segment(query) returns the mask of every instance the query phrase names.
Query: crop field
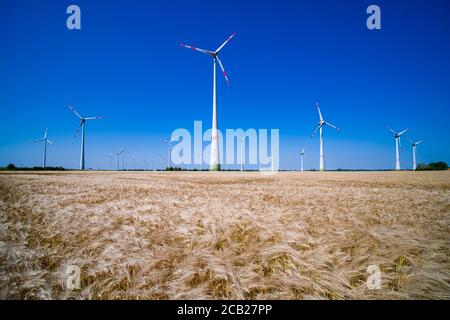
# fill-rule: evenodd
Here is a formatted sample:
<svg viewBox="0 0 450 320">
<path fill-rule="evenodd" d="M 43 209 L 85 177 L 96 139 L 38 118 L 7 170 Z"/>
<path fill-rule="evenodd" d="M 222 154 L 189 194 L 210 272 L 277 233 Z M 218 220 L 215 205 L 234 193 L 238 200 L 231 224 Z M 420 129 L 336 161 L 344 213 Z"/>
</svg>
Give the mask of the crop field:
<svg viewBox="0 0 450 320">
<path fill-rule="evenodd" d="M 215 173 L 203 172 L 77 172 L 55 173 L 24 172 L 20 173 L 0 173 L 0 298 L 7 299 L 450 299 L 450 172 L 329 172 L 281 173 L 271 176 L 254 173 L 222 172 Z M 69 266 L 80 267 L 80 289 L 66 289 L 66 273 Z M 380 269 L 381 288 L 369 290 L 367 268 L 373 265 Z"/>
</svg>

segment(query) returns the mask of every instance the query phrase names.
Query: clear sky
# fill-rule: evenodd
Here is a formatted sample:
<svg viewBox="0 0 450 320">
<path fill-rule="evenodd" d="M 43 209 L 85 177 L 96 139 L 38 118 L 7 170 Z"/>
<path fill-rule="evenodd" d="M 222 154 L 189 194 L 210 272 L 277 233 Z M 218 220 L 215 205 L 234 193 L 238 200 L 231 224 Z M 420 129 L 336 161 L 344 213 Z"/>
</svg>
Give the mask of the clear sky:
<svg viewBox="0 0 450 320">
<path fill-rule="evenodd" d="M 108 167 L 106 155 L 124 148 L 136 157 L 137 166 L 143 166 L 143 159 L 159 164 L 159 155 L 167 150 L 159 140 L 178 128 L 193 129 L 193 120 L 202 120 L 205 127 L 211 124 L 212 62 L 208 57 L 180 47 L 180 42 L 214 50 L 234 31 L 238 34 L 223 50 L 221 57 L 231 81 L 228 87 L 222 77 L 218 77 L 219 128 L 275 128 L 280 130 L 280 160 L 282 169 L 299 169 L 299 150 L 306 145 L 305 168 L 319 168 L 319 138 L 308 138 L 317 125 L 318 117 L 314 104 L 320 101 L 325 119 L 340 127 L 342 131 L 325 130 L 325 148 L 327 168 L 393 169 L 395 162 L 395 140 L 385 127 L 390 126 L 397 130 L 410 129 L 401 149 L 402 167 L 412 167 L 412 152 L 408 138 L 425 140 L 418 148 L 418 162 L 450 161 L 448 120 L 450 113 L 450 2 L 446 0 L 305 1 L 267 0 L 213 1 L 72 0 L 0 1 L 0 106 L 2 117 L 0 128 L 0 167 L 10 163 L 27 166 L 41 165 L 42 146 L 29 142 L 41 137 L 45 128 L 49 128 L 49 137 L 58 144 L 48 149 L 48 165 L 76 168 L 79 162 L 80 137 L 74 137 L 78 122 L 67 106 L 70 102 L 82 114 L 88 116 L 103 115 L 103 120 L 89 122 L 86 128 L 86 166 L 90 168 Z M 369 31 L 366 27 L 366 8 L 371 4 L 380 5 L 382 15 L 382 30 Z M 82 30 L 71 31 L 66 28 L 66 7 L 75 3 L 81 7 Z"/>
</svg>

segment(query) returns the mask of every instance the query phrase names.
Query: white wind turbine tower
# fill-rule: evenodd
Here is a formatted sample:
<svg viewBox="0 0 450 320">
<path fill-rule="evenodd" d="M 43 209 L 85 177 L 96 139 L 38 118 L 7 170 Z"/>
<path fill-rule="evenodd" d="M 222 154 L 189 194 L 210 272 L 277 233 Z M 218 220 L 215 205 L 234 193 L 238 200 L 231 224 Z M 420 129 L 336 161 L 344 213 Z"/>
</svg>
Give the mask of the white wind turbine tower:
<svg viewBox="0 0 450 320">
<path fill-rule="evenodd" d="M 55 144 L 50 140 L 48 138 L 48 129 L 46 129 L 44 135 L 43 139 L 33 141 L 33 143 L 35 143 L 44 142 L 43 159 L 43 168 L 46 168 L 46 159 L 47 147 L 47 143 L 51 144 Z"/>
<path fill-rule="evenodd" d="M 325 121 L 324 120 L 321 113 L 319 103 L 316 103 L 316 104 L 318 111 L 320 120 L 316 129 L 313 133 L 311 137 L 315 136 L 315 135 L 319 130 L 320 142 L 320 171 L 325 171 L 324 155 L 323 136 L 323 126 L 325 126 L 326 125 L 339 131 L 340 129 L 333 125 Z"/>
<path fill-rule="evenodd" d="M 304 172 L 304 161 L 305 147 L 303 147 L 300 153 L 301 157 L 301 172 Z"/>
<path fill-rule="evenodd" d="M 127 171 L 128 169 L 128 164 L 126 160 L 125 159 L 125 155 L 127 154 L 131 154 L 130 152 L 126 151 L 122 148 L 122 170 Z"/>
<path fill-rule="evenodd" d="M 82 117 L 73 107 L 69 106 L 69 108 L 80 120 L 80 125 L 82 132 L 81 152 L 80 163 L 80 170 L 84 170 L 85 168 L 85 129 L 86 121 L 91 120 L 95 120 L 104 118 L 102 117 Z"/>
<path fill-rule="evenodd" d="M 409 139 L 412 144 L 413 152 L 413 170 L 415 171 L 417 169 L 416 156 L 416 149 L 417 145 L 418 145 L 424 141 L 422 141 L 414 142 L 413 140 Z"/>
<path fill-rule="evenodd" d="M 168 149 L 169 147 L 168 153 L 169 151 L 168 158 L 168 164 L 169 170 L 170 170 L 172 163 L 171 164 L 171 159 L 172 145 L 173 143 L 178 141 L 178 136 L 175 136 L 169 140 L 167 139 L 160 139 L 161 142 L 169 144 L 168 145 Z"/>
<path fill-rule="evenodd" d="M 112 153 L 104 156 L 108 158 L 109 158 L 109 170 L 113 169 L 112 168 L 112 161 L 113 155 Z"/>
<path fill-rule="evenodd" d="M 163 155 L 160 155 L 161 163 L 161 171 L 164 171 L 164 166 L 165 158 L 167 158 Z"/>
<path fill-rule="evenodd" d="M 117 156 L 117 171 L 120 171 L 120 157 L 125 151 L 123 149 L 120 151 L 115 153 Z M 122 162 L 122 167 L 123 165 L 123 160 Z"/>
<path fill-rule="evenodd" d="M 212 124 L 211 145 L 210 168 L 211 171 L 220 171 L 219 143 L 218 140 L 218 124 L 217 115 L 216 92 L 216 62 L 218 62 L 221 69 L 228 84 L 229 84 L 229 80 L 222 63 L 218 55 L 223 48 L 237 33 L 233 33 L 217 50 L 213 51 L 206 50 L 183 44 L 181 46 L 206 54 L 210 55 L 213 59 L 213 63 L 214 67 L 213 72 L 213 109 Z"/>
<path fill-rule="evenodd" d="M 396 138 L 396 169 L 397 171 L 401 170 L 400 164 L 399 151 L 399 147 L 401 147 L 401 135 L 402 135 L 409 130 L 407 129 L 406 129 L 400 132 L 399 133 L 388 127 L 388 128 L 394 135 L 395 140 Z"/>
</svg>

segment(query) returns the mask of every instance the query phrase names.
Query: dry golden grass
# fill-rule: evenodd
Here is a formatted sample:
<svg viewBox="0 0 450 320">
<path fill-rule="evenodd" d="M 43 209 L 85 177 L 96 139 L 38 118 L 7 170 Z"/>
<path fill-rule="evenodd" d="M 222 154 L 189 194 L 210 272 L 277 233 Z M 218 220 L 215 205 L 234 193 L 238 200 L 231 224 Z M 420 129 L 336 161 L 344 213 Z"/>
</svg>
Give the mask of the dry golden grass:
<svg viewBox="0 0 450 320">
<path fill-rule="evenodd" d="M 256 173 L 30 173 L 0 174 L 0 298 L 15 299 L 321 299 L 450 299 L 450 172 L 320 173 L 283 173 L 273 176 L 262 176 Z M 66 291 L 64 273 L 69 264 L 81 267 L 81 290 Z M 366 288 L 367 266 L 375 264 L 382 270 L 382 290 L 371 291 Z"/>
</svg>

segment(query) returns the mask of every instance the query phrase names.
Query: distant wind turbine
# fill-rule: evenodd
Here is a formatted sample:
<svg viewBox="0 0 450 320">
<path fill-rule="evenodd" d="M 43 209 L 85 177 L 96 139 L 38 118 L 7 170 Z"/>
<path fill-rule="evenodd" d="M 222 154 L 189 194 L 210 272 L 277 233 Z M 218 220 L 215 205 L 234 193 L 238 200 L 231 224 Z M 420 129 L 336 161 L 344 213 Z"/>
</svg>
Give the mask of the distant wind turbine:
<svg viewBox="0 0 450 320">
<path fill-rule="evenodd" d="M 401 147 L 401 137 L 404 133 L 408 131 L 408 129 L 406 129 L 400 132 L 399 133 L 388 127 L 388 130 L 392 132 L 394 135 L 395 140 L 396 138 L 396 169 L 397 171 L 401 170 L 399 154 L 399 147 Z"/>
<path fill-rule="evenodd" d="M 167 158 L 163 155 L 160 155 L 161 161 L 161 171 L 164 171 L 164 166 L 165 158 Z"/>
<path fill-rule="evenodd" d="M 125 159 L 125 155 L 127 154 L 131 154 L 131 153 L 123 149 L 122 150 L 122 170 L 127 171 L 128 169 L 128 164 L 126 160 Z"/>
<path fill-rule="evenodd" d="M 318 126 L 311 136 L 312 137 L 316 135 L 317 131 L 319 131 L 320 141 L 320 171 L 325 171 L 324 155 L 323 136 L 323 126 L 325 126 L 326 125 L 339 131 L 340 129 L 333 125 L 325 121 L 324 120 L 321 113 L 319 103 L 316 103 L 316 104 L 318 111 L 320 120 L 318 124 Z"/>
<path fill-rule="evenodd" d="M 113 169 L 112 168 L 112 161 L 113 155 L 112 153 L 104 156 L 108 158 L 109 158 L 109 170 Z"/>
<path fill-rule="evenodd" d="M 415 171 L 417 169 L 416 156 L 416 149 L 417 145 L 418 145 L 424 141 L 421 141 L 415 142 L 411 139 L 409 139 L 412 144 L 413 152 L 413 170 Z"/>
<path fill-rule="evenodd" d="M 214 65 L 213 74 L 213 109 L 212 124 L 211 145 L 210 168 L 211 171 L 220 171 L 219 143 L 218 140 L 218 125 L 217 114 L 216 91 L 216 62 L 218 62 L 221 69 L 224 75 L 226 81 L 229 85 L 229 79 L 226 73 L 222 63 L 219 57 L 219 53 L 223 48 L 237 33 L 233 33 L 217 50 L 213 51 L 206 50 L 183 44 L 180 45 L 183 47 L 188 48 L 202 53 L 207 54 L 213 58 Z"/>
<path fill-rule="evenodd" d="M 143 161 L 145 165 L 146 171 L 149 171 L 149 161 L 147 160 L 141 160 Z"/>
<path fill-rule="evenodd" d="M 117 157 L 117 171 L 120 171 L 120 156 L 125 152 L 122 148 L 121 151 L 115 153 Z M 122 162 L 122 168 L 123 166 L 123 160 Z"/>
<path fill-rule="evenodd" d="M 95 120 L 104 118 L 100 116 L 98 117 L 83 117 L 71 106 L 69 106 L 69 109 L 80 119 L 80 123 L 79 127 L 81 127 L 82 133 L 81 151 L 80 164 L 80 170 L 84 170 L 85 168 L 85 129 L 86 121 L 91 120 Z"/>
<path fill-rule="evenodd" d="M 179 139 L 179 137 L 177 136 L 175 136 L 170 139 L 171 140 L 165 139 L 160 139 L 161 142 L 169 144 L 168 145 L 168 149 L 169 147 L 168 154 L 168 166 L 170 170 L 171 164 L 172 166 L 171 159 L 172 145 L 173 143 L 178 141 Z"/>
<path fill-rule="evenodd" d="M 46 156 L 47 150 L 47 143 L 51 144 L 51 145 L 55 144 L 50 140 L 48 138 L 48 129 L 46 129 L 44 135 L 43 139 L 33 141 L 33 143 L 35 143 L 44 142 L 43 157 L 43 168 L 46 168 L 46 160 L 47 154 Z"/>
<path fill-rule="evenodd" d="M 303 147 L 300 153 L 301 159 L 301 172 L 304 172 L 304 161 L 305 147 Z"/>
</svg>

